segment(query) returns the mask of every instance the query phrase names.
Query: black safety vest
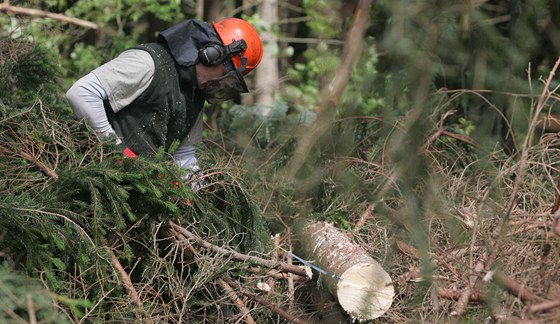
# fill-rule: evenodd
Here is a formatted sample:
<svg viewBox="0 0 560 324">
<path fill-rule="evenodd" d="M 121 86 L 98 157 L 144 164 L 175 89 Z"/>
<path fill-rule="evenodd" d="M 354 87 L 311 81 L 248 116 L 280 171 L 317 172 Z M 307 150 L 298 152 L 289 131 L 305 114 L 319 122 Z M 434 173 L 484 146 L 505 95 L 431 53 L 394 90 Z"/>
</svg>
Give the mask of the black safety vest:
<svg viewBox="0 0 560 324">
<path fill-rule="evenodd" d="M 167 152 L 175 140 L 182 141 L 192 128 L 204 104 L 204 98 L 201 92 L 190 82 L 181 81 L 180 68 L 167 50 L 166 46 L 158 43 L 148 43 L 133 48 L 145 50 L 152 56 L 155 66 L 153 79 L 147 89 L 129 105 L 114 113 L 107 99 L 104 103 L 109 122 L 115 131 L 127 147 L 137 154 L 151 156 L 161 147 Z"/>
</svg>

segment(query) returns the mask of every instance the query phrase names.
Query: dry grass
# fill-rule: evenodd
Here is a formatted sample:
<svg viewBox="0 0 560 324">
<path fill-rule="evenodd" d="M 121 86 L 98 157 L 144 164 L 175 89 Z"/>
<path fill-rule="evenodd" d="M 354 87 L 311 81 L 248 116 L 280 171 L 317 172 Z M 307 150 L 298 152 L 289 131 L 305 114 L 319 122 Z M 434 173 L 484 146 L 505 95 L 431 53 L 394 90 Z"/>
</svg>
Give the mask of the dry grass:
<svg viewBox="0 0 560 324">
<path fill-rule="evenodd" d="M 553 303 L 560 299 L 560 251 L 557 237 L 550 232 L 553 221 L 551 210 L 556 197 L 555 188 L 558 178 L 558 163 L 560 159 L 560 137 L 556 134 L 547 134 L 535 128 L 535 120 L 531 120 L 528 135 L 517 156 L 507 156 L 500 152 L 486 152 L 486 163 L 475 157 L 481 154 L 474 141 L 466 136 L 453 136 L 437 122 L 422 151 L 412 157 L 422 159 L 427 172 L 413 188 L 404 180 L 410 175 L 399 171 L 387 153 L 377 160 L 381 163 L 353 160 L 354 165 L 362 165 L 365 170 L 363 174 L 366 184 L 385 183 L 380 189 L 373 210 L 366 203 L 353 213 L 352 224 L 361 224 L 360 230 L 354 232 L 354 238 L 378 257 L 394 279 L 398 294 L 392 307 L 381 320 L 388 323 L 417 322 L 447 322 L 461 319 L 470 322 L 492 321 L 505 323 L 529 321 L 552 322 L 560 316 L 560 306 Z M 553 91 L 544 91 L 534 104 L 533 116 L 549 108 L 556 99 Z M 363 217 L 369 218 L 363 225 Z"/>
</svg>

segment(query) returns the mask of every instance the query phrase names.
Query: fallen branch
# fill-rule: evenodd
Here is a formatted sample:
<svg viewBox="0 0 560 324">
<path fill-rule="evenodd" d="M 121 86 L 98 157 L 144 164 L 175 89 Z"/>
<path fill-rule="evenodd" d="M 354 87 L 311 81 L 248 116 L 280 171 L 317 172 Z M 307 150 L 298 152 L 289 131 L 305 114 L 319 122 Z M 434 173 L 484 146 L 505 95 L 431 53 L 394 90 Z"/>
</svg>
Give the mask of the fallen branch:
<svg viewBox="0 0 560 324">
<path fill-rule="evenodd" d="M 58 180 L 59 178 L 58 174 L 52 169 L 44 163 L 37 159 L 36 157 L 29 153 L 25 152 L 20 152 L 16 154 L 18 155 L 37 167 L 42 172 L 46 175 L 55 180 Z"/>
<path fill-rule="evenodd" d="M 498 282 L 502 283 L 508 292 L 513 295 L 517 297 L 521 300 L 526 304 L 533 301 L 537 298 L 535 294 L 531 292 L 531 291 L 514 280 L 500 273 L 495 273 L 494 277 Z"/>
<path fill-rule="evenodd" d="M 301 324 L 308 323 L 294 315 L 287 312 L 281 308 L 266 300 L 257 295 L 246 290 L 242 288 L 236 283 L 232 280 L 226 277 L 221 277 L 225 282 L 234 288 L 239 290 L 242 294 L 262 305 L 265 306 L 278 315 L 289 321 L 291 323 L 297 324 Z"/>
<path fill-rule="evenodd" d="M 527 308 L 527 313 L 532 314 L 539 312 L 546 312 L 552 310 L 553 308 L 560 307 L 560 299 L 558 300 L 548 301 L 537 304 L 531 305 L 531 306 Z"/>
<path fill-rule="evenodd" d="M 361 228 L 365 225 L 367 221 L 373 217 L 372 212 L 375 206 L 375 203 L 370 203 L 367 207 L 359 219 L 356 223 L 353 228 L 353 233 L 358 233 Z"/>
<path fill-rule="evenodd" d="M 223 248 L 205 241 L 186 229 L 170 221 L 169 226 L 195 244 L 206 249 L 225 256 L 237 261 L 247 262 L 271 268 L 278 269 L 282 271 L 292 273 L 300 276 L 309 277 L 310 279 L 312 272 L 307 266 L 301 266 L 274 261 L 244 254 L 238 252 L 227 248 Z"/>
<path fill-rule="evenodd" d="M 135 289 L 129 276 L 122 266 L 120 262 L 110 247 L 104 247 L 109 256 L 112 264 L 115 269 L 119 274 L 124 286 L 132 300 L 140 309 L 143 309 L 143 304 L 136 289 Z"/>
<path fill-rule="evenodd" d="M 232 287 L 226 282 L 223 279 L 219 278 L 218 282 L 227 295 L 241 313 L 241 316 L 245 319 L 245 323 L 250 324 L 255 324 L 255 322 L 251 315 L 250 316 L 250 311 L 245 304 L 235 293 Z"/>
<path fill-rule="evenodd" d="M 454 290 L 442 288 L 436 288 L 436 292 L 438 297 L 445 299 L 457 301 L 463 296 L 463 291 L 459 290 Z M 476 292 L 471 292 L 469 298 L 471 301 L 478 302 L 482 302 L 484 301 L 484 297 L 480 294 Z"/>
<path fill-rule="evenodd" d="M 0 11 L 4 11 L 8 13 L 18 14 L 36 17 L 47 18 L 54 19 L 59 21 L 76 25 L 87 28 L 96 29 L 98 28 L 98 25 L 92 22 L 76 18 L 66 16 L 66 15 L 36 9 L 20 7 L 10 5 L 10 0 L 5 0 L 0 6 Z"/>
</svg>

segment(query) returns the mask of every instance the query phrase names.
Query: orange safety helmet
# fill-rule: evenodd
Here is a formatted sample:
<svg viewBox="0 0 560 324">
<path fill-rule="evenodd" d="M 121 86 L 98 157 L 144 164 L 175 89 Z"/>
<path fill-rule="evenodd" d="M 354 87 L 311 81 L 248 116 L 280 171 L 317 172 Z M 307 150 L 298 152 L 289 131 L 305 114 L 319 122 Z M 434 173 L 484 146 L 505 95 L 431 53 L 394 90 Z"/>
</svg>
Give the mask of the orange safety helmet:
<svg viewBox="0 0 560 324">
<path fill-rule="evenodd" d="M 217 22 L 213 22 L 212 26 L 213 26 L 219 36 L 222 43 L 226 46 L 234 42 L 235 41 L 243 39 L 248 46 L 242 55 L 247 58 L 246 70 L 245 68 L 244 74 L 248 73 L 258 65 L 261 60 L 263 53 L 262 43 L 258 34 L 254 27 L 245 20 L 237 18 L 227 18 Z M 239 68 L 241 64 L 241 60 L 239 56 L 235 55 L 232 59 L 235 69 Z"/>
</svg>

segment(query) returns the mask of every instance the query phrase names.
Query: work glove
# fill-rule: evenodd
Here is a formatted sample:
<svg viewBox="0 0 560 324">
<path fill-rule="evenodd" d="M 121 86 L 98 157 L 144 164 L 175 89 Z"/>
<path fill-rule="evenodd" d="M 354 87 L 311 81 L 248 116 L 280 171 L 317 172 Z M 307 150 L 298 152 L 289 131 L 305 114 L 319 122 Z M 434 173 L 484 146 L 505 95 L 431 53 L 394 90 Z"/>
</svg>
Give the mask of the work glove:
<svg viewBox="0 0 560 324">
<path fill-rule="evenodd" d="M 202 171 L 198 164 L 194 164 L 188 167 L 188 171 L 186 175 L 181 178 L 188 185 L 189 185 L 194 193 L 197 193 L 208 185 L 205 179 Z"/>
</svg>

